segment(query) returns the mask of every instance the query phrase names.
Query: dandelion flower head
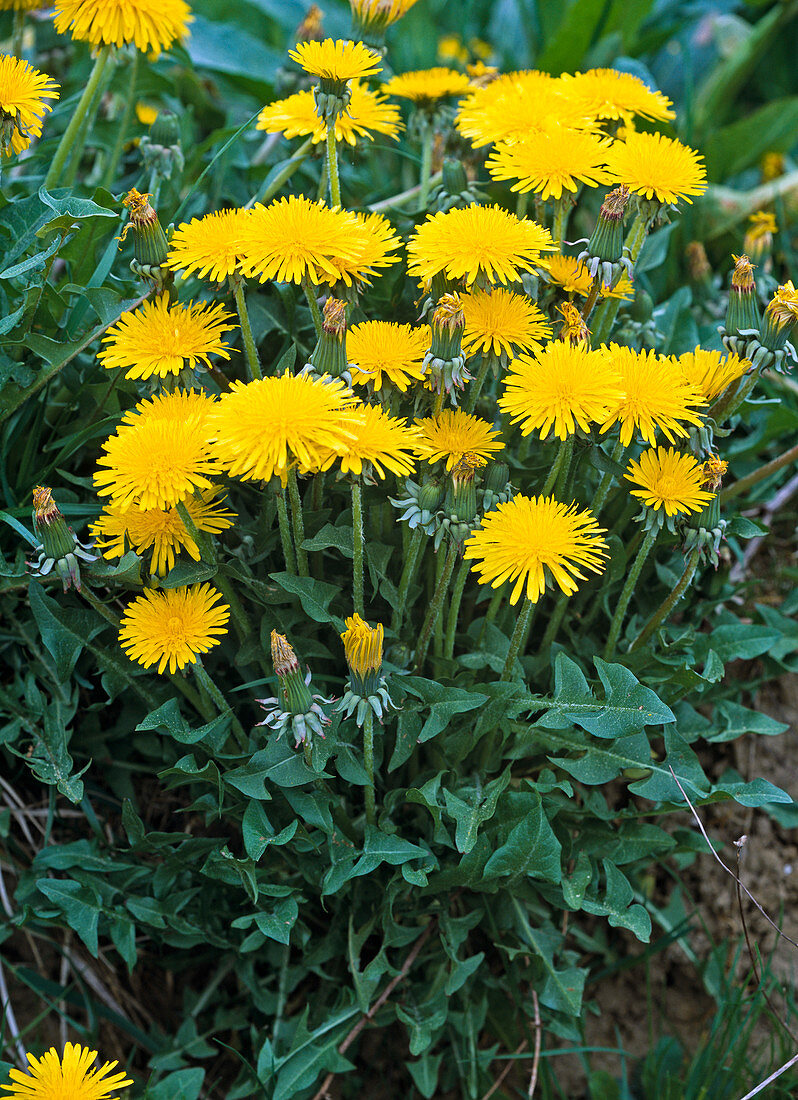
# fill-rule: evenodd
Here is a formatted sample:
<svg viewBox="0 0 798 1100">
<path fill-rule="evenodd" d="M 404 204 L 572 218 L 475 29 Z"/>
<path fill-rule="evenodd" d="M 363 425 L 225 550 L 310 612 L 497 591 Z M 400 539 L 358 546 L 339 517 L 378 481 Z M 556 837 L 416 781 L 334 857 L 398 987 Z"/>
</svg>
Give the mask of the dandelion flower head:
<svg viewBox="0 0 798 1100">
<path fill-rule="evenodd" d="M 187 35 L 188 25 L 192 20 L 191 10 L 185 0 L 55 0 L 55 29 L 60 33 L 71 32 L 73 39 L 90 42 L 95 47 L 106 45 L 124 46 L 132 43 L 141 51 L 157 55 Z"/>
<path fill-rule="evenodd" d="M 468 356 L 478 352 L 510 357 L 518 350 L 529 351 L 539 349 L 543 342 L 551 338 L 552 332 L 551 326 L 542 311 L 525 296 L 503 288 L 495 288 L 490 292 L 477 290 L 460 296 L 465 323 L 462 343 L 463 349 Z"/>
<path fill-rule="evenodd" d="M 576 259 L 576 257 L 556 253 L 542 261 L 543 275 L 549 281 L 558 285 L 568 294 L 576 294 L 586 298 L 593 288 L 594 280 L 584 262 Z M 611 287 L 600 286 L 600 298 L 610 297 L 626 301 L 634 296 L 633 285 L 625 269 L 616 283 Z"/>
<path fill-rule="evenodd" d="M 337 82 L 343 82 L 375 75 L 383 70 L 379 55 L 362 43 L 348 40 L 333 40 L 328 38 L 322 41 L 308 41 L 298 43 L 295 48 L 289 51 L 289 57 L 300 65 L 305 71 L 322 79 Z"/>
<path fill-rule="evenodd" d="M 638 461 L 631 461 L 624 476 L 636 486 L 629 491 L 647 506 L 656 510 L 663 509 L 668 517 L 691 512 L 700 512 L 713 498 L 715 494 L 704 490 L 705 475 L 704 464 L 699 462 L 691 455 L 682 453 L 673 448 L 658 447 L 644 451 Z"/>
<path fill-rule="evenodd" d="M 741 359 L 736 355 L 707 350 L 697 347 L 693 352 L 685 353 L 678 357 L 678 364 L 685 381 L 700 393 L 705 402 L 709 402 L 726 390 L 730 384 L 744 375 L 751 365 L 749 360 Z"/>
<path fill-rule="evenodd" d="M 193 273 L 199 278 L 215 282 L 222 282 L 238 271 L 241 252 L 241 234 L 250 216 L 249 211 L 237 208 L 212 213 L 180 225 L 175 231 L 171 239 L 167 265 L 171 270 L 182 271 L 186 277 Z"/>
<path fill-rule="evenodd" d="M 421 419 L 416 422 L 421 434 L 417 449 L 420 456 L 431 463 L 445 458 L 447 472 L 465 455 L 472 454 L 486 461 L 506 445 L 487 421 L 458 409 L 454 410 L 444 410 L 436 416 Z"/>
<path fill-rule="evenodd" d="M 446 67 L 437 67 L 429 69 L 410 72 L 395 76 L 381 86 L 384 93 L 408 100 L 421 108 L 433 106 L 443 99 L 463 95 L 470 90 L 470 79 L 464 74 Z"/>
<path fill-rule="evenodd" d="M 33 138 L 41 135 L 45 114 L 53 108 L 46 100 L 59 98 L 59 86 L 47 75 L 38 71 L 27 62 L 5 54 L 0 59 L 0 116 L 3 124 L 0 133 L 0 153 L 5 154 L 11 149 L 16 154 L 27 148 Z"/>
<path fill-rule="evenodd" d="M 8 1095 L 3 1100 L 87 1100 L 119 1100 L 111 1094 L 134 1083 L 122 1071 L 112 1075 L 112 1071 L 117 1065 L 116 1061 L 108 1062 L 94 1069 L 90 1069 L 97 1057 L 97 1052 L 67 1041 L 61 1058 L 53 1047 L 38 1058 L 28 1052 L 27 1074 L 11 1067 L 9 1074 L 12 1084 L 0 1086 Z"/>
<path fill-rule="evenodd" d="M 625 121 L 631 116 L 638 116 L 657 121 L 667 121 L 675 117 L 671 101 L 660 92 L 649 88 L 641 79 L 629 73 L 607 68 L 599 68 L 572 75 L 564 74 L 561 78 L 564 95 L 575 105 L 579 105 L 584 113 L 598 120 Z"/>
<path fill-rule="evenodd" d="M 481 583 L 497 588 L 507 581 L 514 583 L 509 602 L 516 604 L 522 595 L 536 603 L 553 582 L 568 597 L 577 590 L 579 581 L 586 579 L 583 569 L 600 574 L 604 569 L 607 544 L 603 537 L 604 533 L 589 510 L 580 510 L 575 503 L 568 506 L 549 497 L 528 497 L 520 494 L 485 514 L 480 527 L 464 544 L 464 558 L 475 562 L 472 568 Z"/>
<path fill-rule="evenodd" d="M 620 423 L 620 441 L 625 446 L 631 442 L 636 430 L 648 444 L 656 444 L 656 431 L 661 431 L 672 444 L 675 436 L 688 437 L 688 424 L 699 426 L 703 423 L 698 408 L 705 403 L 700 392 L 685 380 L 678 364 L 668 357 L 659 356 L 654 352 L 639 351 L 613 343 L 599 350 L 620 374 L 620 386 L 624 395 L 610 410 L 601 430 L 606 433 L 615 423 Z"/>
<path fill-rule="evenodd" d="M 561 80 L 544 72 L 529 70 L 505 74 L 483 86 L 472 88 L 471 94 L 461 103 L 456 120 L 458 131 L 476 147 L 499 142 L 513 142 L 529 138 L 532 134 L 558 127 L 569 129 L 592 129 L 595 123 L 578 104 L 572 104 L 564 94 Z"/>
<path fill-rule="evenodd" d="M 398 108 L 360 81 L 355 79 L 350 86 L 351 98 L 346 110 L 336 116 L 335 129 L 336 140 L 354 146 L 359 136 L 373 140 L 373 133 L 380 133 L 396 139 L 402 124 Z M 258 117 L 256 128 L 271 134 L 282 133 L 287 138 L 312 136 L 314 145 L 326 139 L 327 126 L 317 113 L 313 92 L 309 90 L 302 90 L 263 108 Z"/>
<path fill-rule="evenodd" d="M 419 431 L 417 427 L 408 425 L 406 420 L 390 416 L 379 405 L 364 405 L 350 410 L 345 423 L 347 437 L 337 450 L 329 450 L 326 455 L 321 451 L 321 469 L 327 469 L 339 458 L 341 472 L 360 476 L 365 470 L 370 474 L 375 473 L 383 480 L 387 470 L 402 478 L 413 472 L 416 461 L 412 453 L 418 449 Z"/>
<path fill-rule="evenodd" d="M 425 328 L 415 328 L 408 324 L 399 324 L 382 321 L 367 321 L 350 327 L 347 336 L 347 357 L 352 366 L 351 377 L 353 386 L 370 384 L 378 393 L 386 382 L 393 385 L 401 392 L 405 392 L 413 382 L 422 380 L 424 376 L 423 362 L 429 342 L 428 333 Z"/>
<path fill-rule="evenodd" d="M 706 171 L 701 158 L 695 151 L 677 141 L 658 134 L 635 132 L 628 135 L 625 141 L 616 141 L 608 151 L 606 165 L 610 180 L 614 183 L 625 185 L 632 192 L 649 199 L 654 198 L 664 204 L 676 204 L 681 198 L 690 204 L 693 197 L 702 195 L 707 190 Z"/>
<path fill-rule="evenodd" d="M 171 673 L 197 662 L 197 656 L 214 648 L 228 631 L 229 606 L 219 602 L 221 594 L 208 583 L 161 590 L 149 589 L 130 603 L 122 617 L 119 637 L 120 643 L 129 658 L 148 668 L 157 664 L 157 670 L 160 674 L 167 669 Z"/>
<path fill-rule="evenodd" d="M 542 200 L 561 198 L 564 190 L 576 193 L 580 184 L 595 187 L 609 182 L 604 166 L 608 144 L 590 133 L 558 126 L 531 134 L 522 140 L 497 144 L 486 165 L 493 179 L 499 181 L 513 181 L 510 191 L 524 193 L 533 191 L 540 194 Z"/>
</svg>

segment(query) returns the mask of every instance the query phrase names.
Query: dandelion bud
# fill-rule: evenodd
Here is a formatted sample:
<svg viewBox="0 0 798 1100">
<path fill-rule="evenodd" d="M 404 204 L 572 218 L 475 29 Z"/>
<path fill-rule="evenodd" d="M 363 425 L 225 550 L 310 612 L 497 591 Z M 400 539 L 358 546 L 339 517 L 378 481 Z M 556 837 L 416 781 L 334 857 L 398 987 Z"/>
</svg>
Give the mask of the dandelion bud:
<svg viewBox="0 0 798 1100">
<path fill-rule="evenodd" d="M 603 286 L 612 287 L 621 273 L 621 264 L 630 276 L 632 271 L 631 259 L 623 257 L 623 227 L 626 208 L 629 198 L 629 189 L 623 185 L 609 192 L 602 205 L 597 223 L 584 251 L 579 254 L 578 259 L 584 262 L 591 276 L 595 278 L 600 275 Z"/>
<path fill-rule="evenodd" d="M 573 347 L 584 347 L 589 346 L 590 332 L 585 321 L 577 307 L 568 301 L 557 308 L 563 319 L 563 323 L 558 338 Z"/>
<path fill-rule="evenodd" d="M 489 468 L 485 477 L 484 486 L 482 490 L 482 511 L 487 512 L 496 507 L 497 504 L 507 502 L 513 498 L 514 491 L 510 481 L 510 473 L 509 466 L 505 463 L 492 463 Z"/>
<path fill-rule="evenodd" d="M 487 463 L 485 459 L 473 453 L 467 453 L 458 460 L 451 470 L 452 487 L 449 496 L 450 518 L 453 524 L 468 524 L 468 533 L 477 513 L 477 501 L 475 481 L 475 470 Z"/>
<path fill-rule="evenodd" d="M 61 580 L 65 592 L 73 585 L 80 592 L 81 580 L 78 558 L 88 562 L 96 562 L 97 556 L 88 552 L 90 544 L 84 545 L 75 536 L 73 531 L 66 523 L 53 498 L 52 491 L 49 487 L 38 486 L 33 489 L 33 528 L 41 542 L 37 549 L 40 553 L 30 569 L 33 574 L 42 577 L 47 576 L 54 567 Z"/>
<path fill-rule="evenodd" d="M 798 293 L 791 280 L 778 288 L 765 310 L 764 321 L 760 336 L 761 344 L 770 351 L 777 352 L 785 347 L 798 320 Z"/>
<path fill-rule="evenodd" d="M 323 704 L 330 704 L 332 701 L 310 691 L 311 675 L 310 669 L 303 676 L 295 653 L 286 637 L 272 629 L 271 638 L 271 651 L 274 668 L 278 678 L 278 696 L 257 700 L 267 712 L 266 718 L 259 724 L 278 731 L 278 739 L 288 727 L 293 731 L 296 747 L 305 742 L 312 744 L 313 735 L 325 738 L 324 729 L 331 721 L 322 708 Z"/>
<path fill-rule="evenodd" d="M 384 629 L 381 623 L 375 628 L 370 627 L 357 613 L 345 620 L 346 629 L 341 635 L 350 676 L 349 687 L 337 709 L 348 718 L 354 713 L 357 726 L 363 726 L 369 708 L 382 723 L 384 714 L 393 704 L 388 693 L 386 681 L 382 674 L 383 645 Z"/>
<path fill-rule="evenodd" d="M 753 268 L 748 256 L 732 256 L 735 264 L 731 280 L 731 286 L 725 324 L 726 334 L 735 336 L 752 329 L 759 329 L 760 322 Z"/>
<path fill-rule="evenodd" d="M 155 210 L 149 203 L 150 193 L 140 193 L 135 189 L 130 189 L 122 204 L 130 209 L 130 219 L 119 238 L 121 242 L 125 241 L 129 232 L 133 232 L 134 254 L 136 262 L 144 269 L 143 274 L 149 274 L 148 269 L 156 269 L 166 262 L 168 250 L 168 242 Z"/>
<path fill-rule="evenodd" d="M 433 312 L 430 326 L 431 344 L 423 363 L 424 370 L 429 368 L 429 380 L 435 392 L 451 394 L 456 405 L 456 392 L 472 379 L 465 369 L 465 357 L 461 348 L 465 319 L 459 293 L 441 295 Z"/>
<path fill-rule="evenodd" d="M 383 48 L 386 29 L 398 21 L 418 0 L 350 0 L 352 19 L 351 37 L 375 48 Z"/>
<path fill-rule="evenodd" d="M 437 510 L 442 501 L 444 493 L 440 483 L 434 480 L 429 480 L 420 486 L 417 496 L 418 505 L 422 512 L 432 513 Z"/>
<path fill-rule="evenodd" d="M 322 330 L 308 364 L 316 375 L 328 375 L 334 379 L 347 374 L 349 367 L 347 359 L 346 336 L 347 331 L 346 304 L 341 300 L 331 297 L 324 304 Z"/>
<path fill-rule="evenodd" d="M 749 216 L 749 226 L 746 232 L 743 243 L 744 253 L 759 264 L 769 256 L 772 249 L 774 234 L 778 231 L 775 216 L 771 213 L 759 211 Z"/>
</svg>

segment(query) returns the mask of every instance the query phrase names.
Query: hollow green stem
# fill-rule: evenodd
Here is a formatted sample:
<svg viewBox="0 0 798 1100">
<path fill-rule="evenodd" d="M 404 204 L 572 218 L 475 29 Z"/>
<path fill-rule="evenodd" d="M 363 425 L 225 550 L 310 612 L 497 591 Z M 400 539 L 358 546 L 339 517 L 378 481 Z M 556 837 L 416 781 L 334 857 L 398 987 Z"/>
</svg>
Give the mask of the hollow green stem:
<svg viewBox="0 0 798 1100">
<path fill-rule="evenodd" d="M 291 177 L 296 170 L 307 158 L 314 148 L 312 138 L 308 138 L 284 165 L 278 174 L 272 180 L 267 176 L 261 191 L 247 204 L 247 208 L 251 208 L 256 202 L 267 203 Z"/>
<path fill-rule="evenodd" d="M 456 630 L 463 593 L 470 569 L 470 562 L 464 559 L 460 565 L 454 583 L 450 604 L 444 647 L 444 656 L 449 659 L 453 658 Z"/>
<path fill-rule="evenodd" d="M 192 666 L 196 680 L 203 690 L 205 690 L 218 709 L 220 715 L 230 714 L 232 730 L 239 747 L 246 752 L 248 748 L 248 740 L 245 732 L 240 722 L 232 710 L 223 694 L 217 686 L 199 660 Z"/>
<path fill-rule="evenodd" d="M 326 140 L 327 162 L 331 203 L 332 208 L 341 206 L 340 184 L 338 167 L 337 142 L 334 123 L 327 126 Z"/>
<path fill-rule="evenodd" d="M 278 522 L 286 569 L 289 574 L 297 575 L 297 564 L 290 527 L 285 492 L 281 485 L 275 492 L 277 506 Z"/>
<path fill-rule="evenodd" d="M 523 605 L 519 613 L 511 639 L 503 671 L 500 678 L 500 682 L 508 682 L 512 677 L 516 660 L 520 655 L 522 639 L 525 637 L 529 620 L 535 605 L 526 596 Z"/>
<path fill-rule="evenodd" d="M 614 298 L 606 298 L 598 307 L 595 312 L 595 318 L 592 336 L 592 347 L 597 347 L 606 342 L 610 333 L 621 304 L 620 299 Z M 636 264 L 646 237 L 650 223 L 649 214 L 640 212 L 636 217 L 627 236 L 625 245 L 629 250 L 632 265 Z"/>
<path fill-rule="evenodd" d="M 655 541 L 658 533 L 658 528 L 652 526 L 647 532 L 633 563 L 620 596 L 611 622 L 610 629 L 603 655 L 604 660 L 612 660 L 628 606 L 644 564 Z"/>
<path fill-rule="evenodd" d="M 69 123 L 61 139 L 45 179 L 44 188 L 49 191 L 59 185 L 68 157 L 79 157 L 81 151 L 78 147 L 78 137 L 102 79 L 105 68 L 114 47 L 106 44 L 99 48 L 91 74 Z"/>
<path fill-rule="evenodd" d="M 562 251 L 569 216 L 571 208 L 571 204 L 564 194 L 555 201 L 554 216 L 552 234 L 555 243 L 559 244 L 560 251 Z"/>
<path fill-rule="evenodd" d="M 20 7 L 14 10 L 13 15 L 12 42 L 12 52 L 15 57 L 22 60 L 24 44 L 25 9 Z"/>
<path fill-rule="evenodd" d="M 249 380 L 262 379 L 263 374 L 258 352 L 252 331 L 246 302 L 243 277 L 236 272 L 229 279 L 231 289 L 233 293 L 240 322 L 245 355 L 248 368 Z"/>
<path fill-rule="evenodd" d="M 438 416 L 442 410 L 445 391 L 442 389 L 435 397 L 432 408 L 431 416 Z"/>
<path fill-rule="evenodd" d="M 464 410 L 468 413 L 473 413 L 491 365 L 495 362 L 495 358 L 492 352 L 483 352 L 480 366 L 477 374 L 470 385 L 467 400 L 464 404 Z"/>
<path fill-rule="evenodd" d="M 376 821 L 375 789 L 374 780 L 374 756 L 373 733 L 373 712 L 369 706 L 366 713 L 363 731 L 364 765 L 368 780 L 364 793 L 366 818 L 369 825 L 375 825 Z"/>
<path fill-rule="evenodd" d="M 140 51 L 135 48 L 130 64 L 129 81 L 121 117 L 116 121 L 116 135 L 113 148 L 103 176 L 102 186 L 109 190 L 112 189 L 124 148 L 128 130 L 134 107 L 140 55 Z"/>
<path fill-rule="evenodd" d="M 216 565 L 217 557 L 213 543 L 207 533 L 199 530 L 195 524 L 184 502 L 180 500 L 176 505 L 177 512 L 188 534 L 195 543 L 203 560 L 210 565 Z"/>
<path fill-rule="evenodd" d="M 355 612 L 363 618 L 365 614 L 364 607 L 364 538 L 362 500 L 362 487 L 359 477 L 354 477 L 351 482 L 353 522 L 353 604 Z"/>
<path fill-rule="evenodd" d="M 406 554 L 403 569 L 400 580 L 396 604 L 393 609 L 391 629 L 398 635 L 401 630 L 403 620 L 407 605 L 409 588 L 415 573 L 417 564 L 421 550 L 424 534 L 420 527 L 416 527 L 413 531 L 409 546 Z"/>
<path fill-rule="evenodd" d="M 480 633 L 479 641 L 479 645 L 482 646 L 486 638 L 489 625 L 494 622 L 499 610 L 505 594 L 501 586 L 494 593 L 488 606 Z"/>
<path fill-rule="evenodd" d="M 295 467 L 290 467 L 288 474 L 288 490 L 291 503 L 291 513 L 293 530 L 294 544 L 299 575 L 305 577 L 309 577 L 309 567 L 307 553 L 302 544 L 305 538 L 302 505 Z"/>
<path fill-rule="evenodd" d="M 520 192 L 517 197 L 516 206 L 516 216 L 520 219 L 525 217 L 527 212 L 529 193 L 527 192 Z"/>
<path fill-rule="evenodd" d="M 443 570 L 432 599 L 424 622 L 415 653 L 413 665 L 417 672 L 421 669 L 425 660 L 433 630 L 439 618 L 457 557 L 457 545 L 452 542 L 449 546 Z"/>
<path fill-rule="evenodd" d="M 595 307 L 601 288 L 601 281 L 600 277 L 595 277 L 589 293 L 584 304 L 582 311 L 583 321 L 587 324 Z"/>
<path fill-rule="evenodd" d="M 434 137 L 434 128 L 428 121 L 424 127 L 422 139 L 420 186 L 419 203 L 422 211 L 426 211 L 429 199 Z"/>
<path fill-rule="evenodd" d="M 546 654 L 555 640 L 560 626 L 566 610 L 568 606 L 569 597 L 564 593 L 560 592 L 553 608 L 539 648 L 540 654 Z"/>
<path fill-rule="evenodd" d="M 728 421 L 746 400 L 754 388 L 759 378 L 759 370 L 753 370 L 736 390 L 729 390 L 709 409 L 709 415 L 719 427 L 723 422 Z"/>
<path fill-rule="evenodd" d="M 631 644 L 629 652 L 633 652 L 645 644 L 654 632 L 668 617 L 677 603 L 689 586 L 695 573 L 700 557 L 700 548 L 696 547 L 688 559 L 683 573 L 675 588 L 663 602 Z"/>
<path fill-rule="evenodd" d="M 565 441 L 560 442 L 557 456 L 544 485 L 542 492 L 543 497 L 549 495 L 557 484 L 567 476 L 567 472 L 570 465 L 574 444 L 574 438 L 571 434 Z"/>
<path fill-rule="evenodd" d="M 230 608 L 233 625 L 240 642 L 244 642 L 253 632 L 251 623 L 234 587 L 220 570 L 214 577 L 214 583 L 220 591 Z"/>
<path fill-rule="evenodd" d="M 614 479 L 614 475 L 612 471 L 607 471 L 602 476 L 594 498 L 590 506 L 594 516 L 598 517 L 610 491 Z M 612 461 L 620 464 L 625 448 L 619 438 L 614 447 L 611 456 Z"/>
<path fill-rule="evenodd" d="M 322 317 L 316 295 L 316 289 L 311 282 L 306 274 L 302 281 L 302 285 L 310 311 L 317 337 L 321 337 L 322 327 Z"/>
</svg>

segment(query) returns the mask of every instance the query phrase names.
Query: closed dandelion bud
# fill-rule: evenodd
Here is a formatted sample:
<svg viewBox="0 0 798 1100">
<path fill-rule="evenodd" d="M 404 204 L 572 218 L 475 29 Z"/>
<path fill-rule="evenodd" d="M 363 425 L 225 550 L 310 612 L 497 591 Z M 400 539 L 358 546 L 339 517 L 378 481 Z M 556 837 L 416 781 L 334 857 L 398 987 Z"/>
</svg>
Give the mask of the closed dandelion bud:
<svg viewBox="0 0 798 1100">
<path fill-rule="evenodd" d="M 485 464 L 485 460 L 474 454 L 466 454 L 459 459 L 452 469 L 451 474 L 452 485 L 450 500 L 451 519 L 455 522 L 470 524 L 475 519 L 477 512 L 477 501 L 475 479 L 475 470 Z"/>
<path fill-rule="evenodd" d="M 418 0 L 349 0 L 352 16 L 352 26 L 351 37 L 375 48 L 383 48 L 385 33 L 389 27 L 399 20 Z"/>
<path fill-rule="evenodd" d="M 506 463 L 492 463 L 487 472 L 485 479 L 485 488 L 493 492 L 499 493 L 505 490 L 509 481 L 510 472 L 509 467 Z"/>
<path fill-rule="evenodd" d="M 130 220 L 124 228 L 120 238 L 121 243 L 126 240 L 128 233 L 132 233 L 135 260 L 142 270 L 142 274 L 152 277 L 151 272 L 166 262 L 168 251 L 168 242 L 155 210 L 149 203 L 149 193 L 139 193 L 136 189 L 132 189 L 122 202 L 130 211 Z"/>
<path fill-rule="evenodd" d="M 730 292 L 725 324 L 726 333 L 733 336 L 743 334 L 748 330 L 759 329 L 760 319 L 753 273 L 753 267 L 747 255 L 733 256 L 735 265 L 732 275 Z"/>
<path fill-rule="evenodd" d="M 348 718 L 354 713 L 357 725 L 362 727 L 369 709 L 382 723 L 384 715 L 389 708 L 395 709 L 388 693 L 386 681 L 382 674 L 384 628 L 381 623 L 372 629 L 357 613 L 345 620 L 346 629 L 341 635 L 349 671 L 349 687 L 337 709 Z"/>
<path fill-rule="evenodd" d="M 766 307 L 760 338 L 761 344 L 770 351 L 778 352 L 785 347 L 798 321 L 798 292 L 790 280 L 777 289 L 773 297 Z"/>
<path fill-rule="evenodd" d="M 594 278 L 600 277 L 603 285 L 611 288 L 625 269 L 630 276 L 632 272 L 631 260 L 623 255 L 624 247 L 624 238 L 623 227 L 626 208 L 629 198 L 629 189 L 623 185 L 611 191 L 607 196 L 601 208 L 596 226 L 583 251 L 579 254 L 578 259 L 584 262 L 590 275 Z"/>
<path fill-rule="evenodd" d="M 180 121 L 176 113 L 168 110 L 160 110 L 149 131 L 149 138 L 153 143 L 163 146 L 172 146 L 178 144 L 180 140 Z"/>
<path fill-rule="evenodd" d="M 333 378 L 339 378 L 348 371 L 346 340 L 347 327 L 345 303 L 339 299 L 329 297 L 325 303 L 323 310 L 322 331 L 308 364 L 317 375 L 326 374 Z"/>
<path fill-rule="evenodd" d="M 54 568 L 62 581 L 64 592 L 73 585 L 80 591 L 81 581 L 78 558 L 88 562 L 97 561 L 97 556 L 88 552 L 90 544 L 83 545 L 75 536 L 73 531 L 66 523 L 53 498 L 52 491 L 49 487 L 38 486 L 33 489 L 33 523 L 34 531 L 41 541 L 38 547 L 38 557 L 29 568 L 35 576 L 46 577 Z"/>
<path fill-rule="evenodd" d="M 443 187 L 448 194 L 453 196 L 459 194 L 467 189 L 468 185 L 468 181 L 465 169 L 460 161 L 453 158 L 446 158 L 443 163 L 442 168 L 442 179 Z"/>
<path fill-rule="evenodd" d="M 715 495 L 708 502 L 703 509 L 690 515 L 684 535 L 683 553 L 688 554 L 697 549 L 701 551 L 701 558 L 710 561 L 716 568 L 719 562 L 719 548 L 727 526 L 726 521 L 721 518 L 719 497 Z M 713 454 L 704 463 L 702 469 L 702 489 L 717 494 L 729 464 Z"/>
<path fill-rule="evenodd" d="M 744 253 L 759 264 L 770 255 L 773 244 L 774 234 L 778 231 L 775 216 L 771 213 L 759 211 L 749 216 L 749 226 L 746 232 L 743 243 Z"/>
<path fill-rule="evenodd" d="M 180 126 L 178 116 L 173 112 L 166 110 L 159 112 L 151 126 L 148 135 L 141 140 L 140 149 L 145 169 L 150 174 L 156 172 L 164 178 L 170 178 L 175 170 L 181 172 L 184 166 L 184 159 L 180 143 Z"/>
<path fill-rule="evenodd" d="M 440 505 L 443 499 L 444 493 L 442 486 L 437 481 L 431 480 L 421 485 L 417 498 L 419 507 L 424 513 L 432 513 L 436 511 Z"/>
<path fill-rule="evenodd" d="M 278 696 L 257 700 L 267 712 L 267 717 L 259 724 L 278 731 L 278 737 L 290 727 L 294 735 L 296 747 L 305 742 L 312 744 L 313 735 L 324 738 L 324 728 L 329 725 L 331 720 L 321 707 L 334 701 L 310 692 L 311 674 L 309 668 L 303 677 L 296 654 L 285 636 L 273 630 L 271 634 L 271 652 L 274 669 L 278 679 Z"/>
<path fill-rule="evenodd" d="M 443 295 L 438 301 L 433 312 L 430 326 L 431 344 L 423 363 L 424 369 L 428 368 L 431 387 L 438 393 L 444 392 L 452 396 L 456 406 L 456 391 L 462 389 L 471 378 L 465 368 L 465 357 L 461 348 L 465 319 L 459 294 L 453 293 Z"/>
</svg>

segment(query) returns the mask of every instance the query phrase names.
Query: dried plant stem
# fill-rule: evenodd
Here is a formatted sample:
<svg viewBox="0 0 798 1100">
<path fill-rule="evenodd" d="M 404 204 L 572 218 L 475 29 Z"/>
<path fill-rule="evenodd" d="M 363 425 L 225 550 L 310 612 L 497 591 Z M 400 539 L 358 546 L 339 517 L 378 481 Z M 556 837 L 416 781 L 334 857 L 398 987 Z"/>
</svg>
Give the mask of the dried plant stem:
<svg viewBox="0 0 798 1100">
<path fill-rule="evenodd" d="M 423 665 L 428 650 L 432 632 L 438 620 L 453 571 L 458 552 L 456 543 L 452 542 L 449 547 L 440 579 L 437 585 L 421 631 L 414 658 L 413 664 L 416 671 L 420 670 Z"/>
<path fill-rule="evenodd" d="M 614 655 L 615 649 L 629 603 L 646 560 L 659 532 L 657 527 L 653 526 L 647 531 L 633 563 L 617 603 L 611 624 L 603 655 L 604 660 L 611 660 Z"/>
<path fill-rule="evenodd" d="M 252 332 L 245 295 L 243 278 L 240 274 L 236 273 L 230 276 L 230 284 L 234 297 L 240 322 L 245 355 L 250 380 L 264 378 L 256 344 Z"/>
<path fill-rule="evenodd" d="M 667 619 L 676 604 L 688 587 L 691 582 L 697 567 L 700 556 L 700 548 L 695 548 L 688 559 L 683 573 L 675 588 L 663 602 L 631 644 L 628 652 L 633 652 L 647 642 L 659 625 Z"/>
<path fill-rule="evenodd" d="M 719 495 L 720 503 L 723 504 L 741 494 L 746 492 L 756 484 L 794 462 L 798 462 L 798 443 L 786 452 L 721 491 Z"/>
<path fill-rule="evenodd" d="M 503 671 L 500 678 L 500 682 L 507 682 L 512 678 L 515 662 L 521 649 L 521 644 L 526 632 L 529 619 L 535 606 L 529 598 L 525 597 L 522 607 L 518 615 L 508 651 Z"/>
<path fill-rule="evenodd" d="M 302 505 L 295 468 L 291 467 L 288 472 L 287 486 L 291 504 L 291 513 L 293 529 L 294 544 L 299 575 L 305 577 L 309 577 L 309 566 L 307 553 L 302 544 L 305 536 Z"/>
<path fill-rule="evenodd" d="M 80 153 L 78 137 L 100 84 L 113 47 L 109 45 L 104 45 L 99 48 L 91 74 L 66 130 L 63 134 L 44 181 L 44 188 L 49 191 L 59 185 L 68 157 L 79 158 Z"/>
</svg>

